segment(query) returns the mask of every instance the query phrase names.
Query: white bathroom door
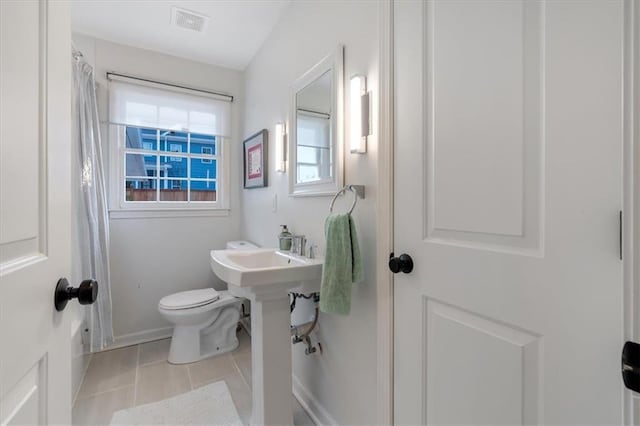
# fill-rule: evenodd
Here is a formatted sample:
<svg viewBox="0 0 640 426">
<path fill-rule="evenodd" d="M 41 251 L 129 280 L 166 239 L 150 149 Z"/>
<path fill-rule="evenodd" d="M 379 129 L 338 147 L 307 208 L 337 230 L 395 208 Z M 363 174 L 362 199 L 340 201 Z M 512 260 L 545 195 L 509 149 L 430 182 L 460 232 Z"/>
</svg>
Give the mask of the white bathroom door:
<svg viewBox="0 0 640 426">
<path fill-rule="evenodd" d="M 623 339 L 623 296 L 622 263 L 619 257 L 619 213 L 622 209 L 623 1 L 556 0 L 552 1 L 439 0 L 435 1 L 397 1 L 394 6 L 395 66 L 395 256 L 406 253 L 414 259 L 413 272 L 394 275 L 394 415 L 396 424 L 517 425 L 522 424 L 621 425 L 624 396 L 619 364 Z"/>
<path fill-rule="evenodd" d="M 70 269 L 70 121 L 71 99 L 70 15 L 68 2 L 58 1 L 15 1 L 1 0 L 0 5 L 0 425 L 71 424 L 70 326 L 67 315 L 55 311 L 53 302 L 54 288 L 60 277 L 68 276 Z"/>
</svg>

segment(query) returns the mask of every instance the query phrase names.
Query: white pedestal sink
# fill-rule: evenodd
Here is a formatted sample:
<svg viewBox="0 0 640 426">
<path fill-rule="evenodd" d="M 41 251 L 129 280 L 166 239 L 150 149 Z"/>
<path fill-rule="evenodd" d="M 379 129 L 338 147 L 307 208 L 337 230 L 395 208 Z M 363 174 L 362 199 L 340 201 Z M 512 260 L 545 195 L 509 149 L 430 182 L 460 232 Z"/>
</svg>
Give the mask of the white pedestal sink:
<svg viewBox="0 0 640 426">
<path fill-rule="evenodd" d="M 252 379 L 252 392 L 253 404 L 251 425 L 293 425 L 293 417 L 291 400 L 292 390 L 290 327 L 290 312 L 288 290 L 299 287 L 307 288 L 318 288 L 321 277 L 323 259 L 309 259 L 272 249 L 258 249 L 254 250 L 211 250 L 211 268 L 218 277 L 228 283 L 230 293 L 236 296 L 245 297 L 251 300 Z"/>
</svg>

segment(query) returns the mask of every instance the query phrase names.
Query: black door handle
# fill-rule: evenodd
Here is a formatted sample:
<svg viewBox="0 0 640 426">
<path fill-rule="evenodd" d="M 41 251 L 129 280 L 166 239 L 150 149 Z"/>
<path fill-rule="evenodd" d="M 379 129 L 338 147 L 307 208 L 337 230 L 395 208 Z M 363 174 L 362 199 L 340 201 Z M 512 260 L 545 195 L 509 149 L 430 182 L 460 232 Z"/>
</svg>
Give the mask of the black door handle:
<svg viewBox="0 0 640 426">
<path fill-rule="evenodd" d="M 98 282 L 92 279 L 83 280 L 77 289 L 69 286 L 69 281 L 65 278 L 60 278 L 56 285 L 54 297 L 54 304 L 57 311 L 62 311 L 66 306 L 68 301 L 77 298 L 79 303 L 82 305 L 92 304 L 96 301 L 98 292 Z"/>
<path fill-rule="evenodd" d="M 390 255 L 389 263 L 388 261 L 389 268 L 393 273 L 397 273 L 402 272 L 407 274 L 412 272 L 414 264 L 412 258 L 407 254 L 401 254 L 399 257 L 395 257 L 393 252 Z"/>
<path fill-rule="evenodd" d="M 640 392 L 640 344 L 628 341 L 624 345 L 622 352 L 621 367 L 623 380 L 626 387 L 631 390 L 636 392 Z"/>
</svg>

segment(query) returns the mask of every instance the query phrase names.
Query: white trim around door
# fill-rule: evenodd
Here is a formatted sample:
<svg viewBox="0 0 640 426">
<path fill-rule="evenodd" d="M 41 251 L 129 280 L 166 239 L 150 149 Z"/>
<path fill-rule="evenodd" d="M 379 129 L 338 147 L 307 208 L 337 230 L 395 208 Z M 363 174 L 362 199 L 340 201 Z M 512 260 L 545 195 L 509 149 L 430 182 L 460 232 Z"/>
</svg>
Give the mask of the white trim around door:
<svg viewBox="0 0 640 426">
<path fill-rule="evenodd" d="M 640 341 L 640 316 L 637 312 L 640 304 L 640 142 L 640 4 L 635 0 L 625 0 L 624 47 L 625 51 L 624 78 L 624 146 L 623 156 L 624 186 L 622 220 L 621 226 L 624 290 L 624 335 L 626 340 Z M 634 425 L 640 417 L 639 409 L 632 392 L 626 391 L 624 401 L 624 425 Z"/>
<path fill-rule="evenodd" d="M 393 88 L 393 0 L 382 0 L 379 4 L 379 77 L 378 176 L 378 196 L 377 229 L 378 242 L 377 251 L 377 346 L 377 412 L 378 424 L 385 425 L 393 424 L 393 276 L 390 272 L 387 265 L 389 254 L 393 249 L 393 160 L 394 151 L 393 136 L 393 107 L 394 103 Z"/>
</svg>

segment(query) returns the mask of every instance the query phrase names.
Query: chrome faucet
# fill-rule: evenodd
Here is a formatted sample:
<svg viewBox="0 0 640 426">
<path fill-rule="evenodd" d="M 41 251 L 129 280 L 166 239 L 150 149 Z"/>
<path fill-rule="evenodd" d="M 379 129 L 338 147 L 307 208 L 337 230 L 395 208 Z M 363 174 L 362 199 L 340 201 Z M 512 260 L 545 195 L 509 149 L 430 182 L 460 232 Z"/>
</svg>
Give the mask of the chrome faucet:
<svg viewBox="0 0 640 426">
<path fill-rule="evenodd" d="M 303 235 L 294 235 L 290 238 L 292 238 L 292 242 L 290 252 L 294 254 L 303 256 L 305 255 L 306 237 Z"/>
</svg>

